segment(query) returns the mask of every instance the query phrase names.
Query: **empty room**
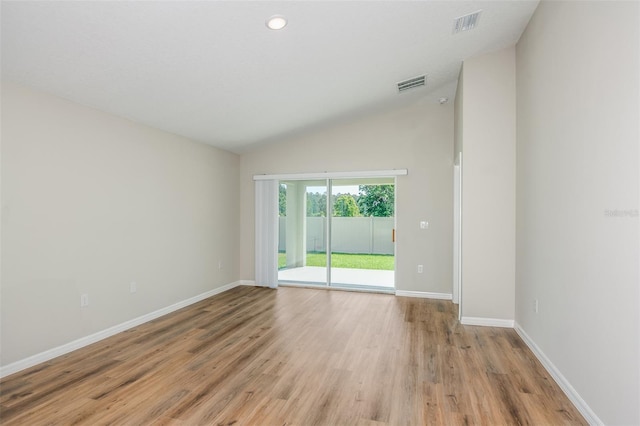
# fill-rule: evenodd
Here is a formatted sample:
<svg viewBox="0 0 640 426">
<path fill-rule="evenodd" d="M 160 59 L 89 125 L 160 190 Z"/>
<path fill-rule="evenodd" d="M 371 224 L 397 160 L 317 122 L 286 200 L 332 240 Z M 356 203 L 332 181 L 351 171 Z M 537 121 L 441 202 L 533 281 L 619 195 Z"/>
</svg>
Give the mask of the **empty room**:
<svg viewBox="0 0 640 426">
<path fill-rule="evenodd" d="M 4 425 L 95 424 L 250 425 L 640 425 L 640 1 L 481 1 L 1 1 L 0 6 L 1 42 L 0 177 L 0 422 Z"/>
</svg>

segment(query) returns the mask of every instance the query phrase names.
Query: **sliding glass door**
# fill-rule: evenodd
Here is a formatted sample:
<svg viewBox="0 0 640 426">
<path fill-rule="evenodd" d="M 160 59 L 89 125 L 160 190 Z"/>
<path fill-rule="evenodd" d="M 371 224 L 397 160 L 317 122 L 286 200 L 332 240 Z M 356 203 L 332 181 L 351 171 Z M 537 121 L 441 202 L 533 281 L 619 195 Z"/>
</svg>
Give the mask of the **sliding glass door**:
<svg viewBox="0 0 640 426">
<path fill-rule="evenodd" d="M 355 178 L 350 179 L 302 180 L 280 181 L 279 208 L 279 247 L 278 280 L 282 283 L 382 290 L 394 290 L 395 245 L 394 241 L 395 215 L 395 178 Z"/>
</svg>

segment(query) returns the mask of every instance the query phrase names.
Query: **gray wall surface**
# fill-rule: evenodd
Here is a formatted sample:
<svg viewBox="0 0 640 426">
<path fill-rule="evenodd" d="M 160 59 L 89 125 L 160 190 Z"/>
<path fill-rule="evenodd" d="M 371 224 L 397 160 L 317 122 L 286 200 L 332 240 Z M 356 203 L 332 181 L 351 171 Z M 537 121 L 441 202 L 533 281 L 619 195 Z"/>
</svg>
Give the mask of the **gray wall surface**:
<svg viewBox="0 0 640 426">
<path fill-rule="evenodd" d="M 19 85 L 2 81 L 2 255 L 1 342 L 3 366 L 98 332 L 238 280 L 239 190 L 239 159 L 237 155 L 120 118 Z M 80 294 L 89 295 L 89 306 L 80 307 Z M 133 280 L 138 284 L 134 295 L 128 290 Z"/>
<path fill-rule="evenodd" d="M 639 162 L 640 72 L 640 3 L 619 1 L 591 2 L 541 2 L 517 46 L 517 234 L 516 321 L 566 378 L 605 425 L 640 425 L 640 288 L 639 284 L 640 230 L 638 213 L 640 182 Z M 534 300 L 539 300 L 539 312 L 534 311 Z"/>
</svg>

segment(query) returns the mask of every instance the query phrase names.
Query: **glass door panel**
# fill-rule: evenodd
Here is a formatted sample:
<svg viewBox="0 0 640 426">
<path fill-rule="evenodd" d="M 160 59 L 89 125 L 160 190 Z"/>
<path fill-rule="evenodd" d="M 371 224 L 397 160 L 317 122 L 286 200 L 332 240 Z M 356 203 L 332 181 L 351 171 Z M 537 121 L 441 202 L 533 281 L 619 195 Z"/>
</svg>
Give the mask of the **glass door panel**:
<svg viewBox="0 0 640 426">
<path fill-rule="evenodd" d="M 330 281 L 332 286 L 347 288 L 367 288 L 381 290 L 393 290 L 395 273 L 395 247 L 394 238 L 395 216 L 395 178 L 367 178 L 365 179 L 335 179 L 330 182 L 332 210 L 330 228 Z"/>
<path fill-rule="evenodd" d="M 280 181 L 279 208 L 279 266 L 278 278 L 280 282 L 317 285 L 327 286 L 327 269 L 327 204 L 328 184 L 327 180 L 308 180 Z"/>
</svg>

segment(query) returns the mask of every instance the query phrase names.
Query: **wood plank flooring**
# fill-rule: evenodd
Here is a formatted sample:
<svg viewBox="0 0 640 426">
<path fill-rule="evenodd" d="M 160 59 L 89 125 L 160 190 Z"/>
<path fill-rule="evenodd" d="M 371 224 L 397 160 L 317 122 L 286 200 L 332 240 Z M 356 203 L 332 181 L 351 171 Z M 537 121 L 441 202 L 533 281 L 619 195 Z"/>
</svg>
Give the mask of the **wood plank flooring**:
<svg viewBox="0 0 640 426">
<path fill-rule="evenodd" d="M 390 295 L 282 287 L 277 290 L 251 287 L 239 287 L 82 349 L 5 378 L 0 383 L 0 422 L 4 425 L 94 425 L 105 424 L 142 425 L 396 425 L 519 424 L 548 425 L 587 424 L 513 330 L 459 325 L 455 305 L 448 301 L 403 298 Z"/>
</svg>

